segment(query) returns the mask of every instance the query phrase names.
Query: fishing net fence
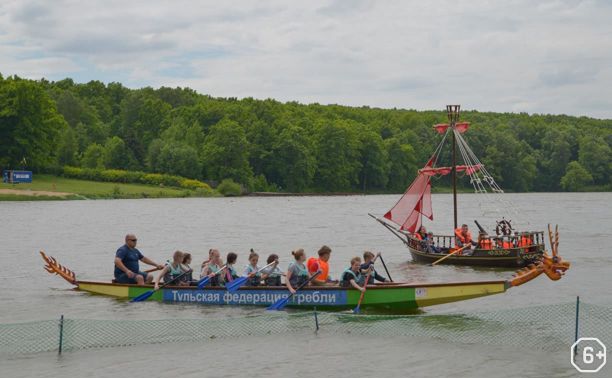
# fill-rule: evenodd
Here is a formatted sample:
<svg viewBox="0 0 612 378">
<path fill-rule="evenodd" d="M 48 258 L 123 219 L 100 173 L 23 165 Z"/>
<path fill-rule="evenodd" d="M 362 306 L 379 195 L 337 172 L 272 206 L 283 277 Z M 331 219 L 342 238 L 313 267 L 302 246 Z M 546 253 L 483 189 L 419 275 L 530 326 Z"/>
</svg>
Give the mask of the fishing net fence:
<svg viewBox="0 0 612 378">
<path fill-rule="evenodd" d="M 472 344 L 495 344 L 554 351 L 568 348 L 575 341 L 576 317 L 576 303 L 537 306 L 510 310 L 479 312 L 468 314 L 422 315 L 354 315 L 349 313 L 309 312 L 263 312 L 259 315 L 205 319 L 119 320 L 65 319 L 0 324 L 0 354 L 17 354 L 56 351 L 71 351 L 89 348 L 115 347 L 145 344 L 190 342 L 210 342 L 215 339 L 317 332 L 323 334 L 434 338 L 451 342 Z M 578 337 L 598 337 L 605 345 L 612 346 L 612 307 L 581 303 L 579 307 Z"/>
</svg>

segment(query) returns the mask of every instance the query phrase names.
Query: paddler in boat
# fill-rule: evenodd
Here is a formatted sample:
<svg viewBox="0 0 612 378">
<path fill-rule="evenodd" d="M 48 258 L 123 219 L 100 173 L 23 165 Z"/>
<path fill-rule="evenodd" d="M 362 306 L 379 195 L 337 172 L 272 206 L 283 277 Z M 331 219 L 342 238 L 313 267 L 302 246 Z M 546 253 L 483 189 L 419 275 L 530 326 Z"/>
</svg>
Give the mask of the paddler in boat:
<svg viewBox="0 0 612 378">
<path fill-rule="evenodd" d="M 190 253 L 184 253 L 183 256 L 182 264 L 183 268 L 182 268 L 184 272 L 190 272 L 185 276 L 184 281 L 187 282 L 191 283 L 193 281 L 192 272 L 190 265 L 192 261 L 192 257 Z"/>
<path fill-rule="evenodd" d="M 365 287 L 359 285 L 359 283 L 363 281 L 362 273 L 360 268 L 361 264 L 361 257 L 355 257 L 350 260 L 351 266 L 343 272 L 340 282 L 341 287 L 352 287 L 362 292 L 366 291 Z"/>
<path fill-rule="evenodd" d="M 470 252 L 467 252 L 467 249 L 471 249 L 473 246 L 477 246 L 478 243 L 472 239 L 471 233 L 468 228 L 467 224 L 463 224 L 460 228 L 455 229 L 456 243 L 456 247 L 461 248 L 465 246 L 470 245 L 470 247 L 463 251 L 462 254 L 470 254 Z"/>
<path fill-rule="evenodd" d="M 286 285 L 288 290 L 293 294 L 297 291 L 294 289 L 298 287 L 308 280 L 310 276 L 307 269 L 305 265 L 306 257 L 304 250 L 301 248 L 291 252 L 294 258 L 294 262 L 290 263 L 286 275 Z"/>
<path fill-rule="evenodd" d="M 243 277 L 250 277 L 249 284 L 251 286 L 259 286 L 261 282 L 262 278 L 261 274 L 259 271 L 258 262 L 259 256 L 256 252 L 252 251 L 251 252 L 248 259 L 249 263 L 245 268 L 243 272 Z"/>
<path fill-rule="evenodd" d="M 114 261 L 114 282 L 128 284 L 137 284 L 141 285 L 146 282 L 149 283 L 153 282 L 154 276 L 150 273 L 141 272 L 139 269 L 139 261 L 156 267 L 163 270 L 164 266 L 156 263 L 152 260 L 146 257 L 136 248 L 137 240 L 136 236 L 132 234 L 125 235 L 125 244 L 118 249 Z"/>
<path fill-rule="evenodd" d="M 310 282 L 314 285 L 323 286 L 337 284 L 339 281 L 334 281 L 330 279 L 329 272 L 329 266 L 328 262 L 330 258 L 332 250 L 329 246 L 324 245 L 319 249 L 318 254 L 319 257 L 317 258 L 312 257 L 308 259 L 307 265 L 310 275 L 312 275 L 319 271 L 322 272 Z"/>
<path fill-rule="evenodd" d="M 365 251 L 363 255 L 364 261 L 363 265 L 362 263 L 359 269 L 363 272 L 367 272 L 371 268 L 370 279 L 368 280 L 368 284 L 374 284 L 376 281 L 385 282 L 388 280 L 383 276 L 379 275 L 376 271 L 374 267 L 374 261 L 375 257 L 380 257 L 380 252 L 375 255 L 375 254 L 369 251 Z M 363 277 L 364 283 L 365 281 L 365 277 Z"/>
<path fill-rule="evenodd" d="M 168 283 L 185 272 L 183 263 L 184 253 L 178 250 L 174 252 L 172 262 L 166 265 L 161 271 L 156 278 L 154 283 L 155 287 L 155 290 L 158 290 L 160 281 L 163 276 L 164 283 Z M 174 285 L 181 286 L 185 286 L 189 285 L 189 281 L 184 277 L 177 282 L 174 282 Z"/>
<path fill-rule="evenodd" d="M 206 277 L 210 277 L 209 286 L 220 286 L 224 281 L 224 275 L 222 270 L 223 264 L 219 250 L 215 249 L 211 249 L 209 253 L 210 259 L 204 266 L 202 270 L 200 276 L 200 280 Z"/>
<path fill-rule="evenodd" d="M 226 259 L 225 282 L 231 282 L 237 278 L 239 278 L 239 276 L 234 266 L 237 260 L 237 254 L 233 252 L 231 252 L 227 254 Z"/>
<path fill-rule="evenodd" d="M 267 259 L 267 264 L 274 264 L 266 268 L 262 269 L 261 274 L 266 286 L 282 286 L 281 279 L 283 274 L 278 266 L 279 262 L 279 258 L 277 254 L 270 254 Z"/>
</svg>

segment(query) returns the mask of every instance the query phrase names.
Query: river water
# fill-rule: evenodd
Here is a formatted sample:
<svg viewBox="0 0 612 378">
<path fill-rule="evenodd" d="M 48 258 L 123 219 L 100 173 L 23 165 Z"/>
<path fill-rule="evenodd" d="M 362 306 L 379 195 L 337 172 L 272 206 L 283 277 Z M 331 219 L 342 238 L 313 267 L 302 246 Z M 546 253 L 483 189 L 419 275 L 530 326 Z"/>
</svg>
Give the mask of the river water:
<svg viewBox="0 0 612 378">
<path fill-rule="evenodd" d="M 108 280 L 112 277 L 114 251 L 123 243 L 123 236 L 128 232 L 137 234 L 139 249 L 147 256 L 160 262 L 169 259 L 175 248 L 191 252 L 196 266 L 204 259 L 209 248 L 218 247 L 224 254 L 231 251 L 239 253 L 239 266 L 244 265 L 249 248 L 257 249 L 264 260 L 268 253 L 279 253 L 283 267 L 289 262 L 291 250 L 302 246 L 312 256 L 323 243 L 332 247 L 331 274 L 338 277 L 352 256 L 362 255 L 363 250 L 381 251 L 394 281 L 423 282 L 501 279 L 511 277 L 512 270 L 447 266 L 430 267 L 411 263 L 408 251 L 399 240 L 366 214 L 370 212 L 381 215 L 394 204 L 399 196 L 374 196 L 320 197 L 272 197 L 161 199 L 37 202 L 0 202 L 0 249 L 3 263 L 0 267 L 4 290 L 0 291 L 0 323 L 59 318 L 61 314 L 73 318 L 110 319 L 147 319 L 227 317 L 259 314 L 260 308 L 233 307 L 175 306 L 151 302 L 134 305 L 113 299 L 72 291 L 67 283 L 44 272 L 38 251 L 42 249 L 76 272 L 80 279 Z M 73 352 L 59 357 L 49 353 L 0 359 L 12 376 L 123 376 L 124 370 L 139 374 L 197 376 L 215 370 L 221 376 L 272 376 L 283 375 L 310 376 L 321 371 L 331 372 L 333 376 L 353 376 L 357 374 L 396 376 L 501 376 L 574 376 L 574 371 L 564 353 L 555 354 L 533 351 L 526 353 L 508 345 L 488 346 L 446 343 L 439 340 L 408 337 L 305 335 L 295 337 L 269 336 L 221 340 L 195 344 L 149 345 Z M 612 193 L 538 193 L 534 194 L 507 194 L 499 207 L 511 206 L 512 211 L 505 216 L 524 229 L 543 231 L 548 223 L 559 224 L 561 256 L 573 264 L 563 280 L 552 282 L 544 276 L 501 295 L 425 308 L 424 314 L 469 314 L 475 311 L 497 311 L 542 304 L 571 303 L 578 294 L 584 302 L 612 305 L 612 253 Z M 498 216 L 480 205 L 481 196 L 460 194 L 459 222 L 472 225 L 474 218 L 490 230 Z M 451 232 L 452 215 L 450 195 L 433 195 L 435 222 L 425 224 L 436 233 Z"/>
</svg>

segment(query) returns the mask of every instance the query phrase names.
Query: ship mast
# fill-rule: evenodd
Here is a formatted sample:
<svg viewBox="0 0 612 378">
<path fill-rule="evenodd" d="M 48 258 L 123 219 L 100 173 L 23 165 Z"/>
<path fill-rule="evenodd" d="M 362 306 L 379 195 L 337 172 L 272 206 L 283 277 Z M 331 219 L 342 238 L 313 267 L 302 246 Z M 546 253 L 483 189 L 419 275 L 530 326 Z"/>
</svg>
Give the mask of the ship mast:
<svg viewBox="0 0 612 378">
<path fill-rule="evenodd" d="M 453 195 L 453 203 L 454 225 L 455 230 L 458 226 L 457 200 L 456 169 L 456 141 L 455 130 L 456 122 L 458 121 L 460 112 L 460 105 L 447 105 L 447 114 L 451 129 L 453 133 L 452 144 L 452 157 L 451 176 Z"/>
</svg>

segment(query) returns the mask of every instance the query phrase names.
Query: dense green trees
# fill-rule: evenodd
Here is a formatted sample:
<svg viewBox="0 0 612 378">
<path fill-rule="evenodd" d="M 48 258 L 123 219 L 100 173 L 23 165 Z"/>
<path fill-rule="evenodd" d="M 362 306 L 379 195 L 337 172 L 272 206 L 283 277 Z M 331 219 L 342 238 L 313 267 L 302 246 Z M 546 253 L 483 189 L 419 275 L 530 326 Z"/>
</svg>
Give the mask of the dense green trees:
<svg viewBox="0 0 612 378">
<path fill-rule="evenodd" d="M 128 89 L 117 83 L 106 84 L 96 81 L 78 85 L 70 79 L 55 82 L 24 80 L 0 75 L 0 168 L 16 168 L 27 167 L 37 169 L 65 165 L 102 169 L 123 169 L 179 175 L 194 179 L 220 181 L 229 178 L 251 190 L 318 191 L 404 191 L 442 138 L 432 130 L 432 125 L 446 121 L 444 111 L 421 111 L 330 105 L 283 103 L 272 100 L 217 98 L 198 94 L 189 88 Z M 591 188 L 611 190 L 612 146 L 612 121 L 559 115 L 534 115 L 467 111 L 461 117 L 473 124 L 464 136 L 477 155 L 503 188 L 513 191 L 587 190 Z M 450 148 L 440 154 L 439 165 L 450 165 Z M 448 176 L 435 181 L 437 187 L 449 185 Z M 467 180 L 459 180 L 467 188 Z"/>
<path fill-rule="evenodd" d="M 64 119 L 56 110 L 56 105 L 41 85 L 35 82 L 16 78 L 0 79 L 0 164 L 5 167 L 17 167 L 26 166 L 38 168 L 51 163 L 56 159 L 56 148 L 59 139 L 60 133 L 68 127 Z"/>
</svg>

